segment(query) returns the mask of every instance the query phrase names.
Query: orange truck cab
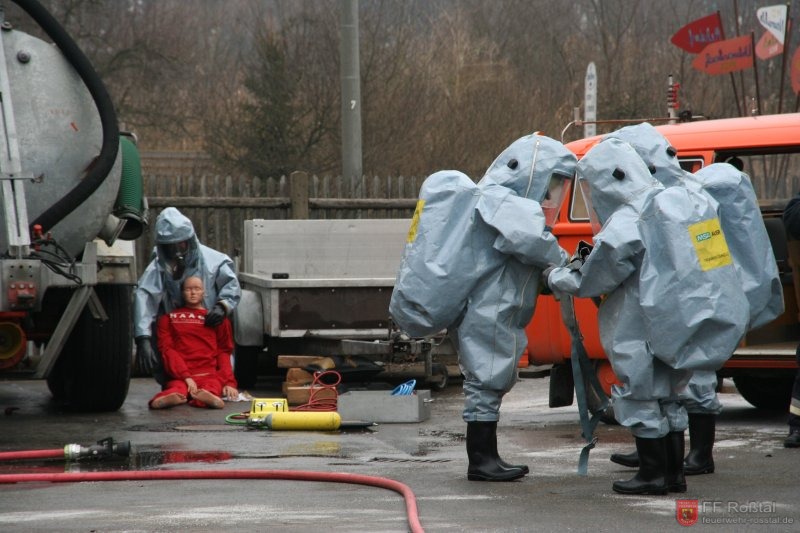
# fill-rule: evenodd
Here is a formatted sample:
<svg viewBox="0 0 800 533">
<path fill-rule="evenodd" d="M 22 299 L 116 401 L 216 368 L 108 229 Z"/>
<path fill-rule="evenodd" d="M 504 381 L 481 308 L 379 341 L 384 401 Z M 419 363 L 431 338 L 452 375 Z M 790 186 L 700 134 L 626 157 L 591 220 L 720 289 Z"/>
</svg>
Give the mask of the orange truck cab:
<svg viewBox="0 0 800 533">
<path fill-rule="evenodd" d="M 784 292 L 784 314 L 765 326 L 748 332 L 738 349 L 718 373 L 720 378 L 731 377 L 741 395 L 757 408 L 786 409 L 790 400 L 792 383 L 797 369 L 795 353 L 800 337 L 798 321 L 798 302 L 800 298 L 800 241 L 788 242 L 781 217 L 785 204 L 800 191 L 800 113 L 786 114 L 698 121 L 656 126 L 677 151 L 682 167 L 691 173 L 712 163 L 727 162 L 738 165 L 752 180 L 779 270 Z M 572 404 L 573 386 L 570 362 L 570 335 L 561 320 L 559 304 L 552 296 L 540 296 L 534 317 L 527 328 L 529 362 L 536 365 L 552 365 L 550 383 L 550 407 Z M 575 310 L 585 346 L 607 395 L 616 379 L 600 343 L 595 303 L 588 299 L 575 298 Z M 578 187 L 572 187 L 553 230 L 563 248 L 572 254 L 581 239 L 591 243 L 592 233 L 586 209 Z M 579 159 L 603 137 L 596 136 L 565 144 Z M 588 397 L 590 406 L 600 399 Z"/>
</svg>

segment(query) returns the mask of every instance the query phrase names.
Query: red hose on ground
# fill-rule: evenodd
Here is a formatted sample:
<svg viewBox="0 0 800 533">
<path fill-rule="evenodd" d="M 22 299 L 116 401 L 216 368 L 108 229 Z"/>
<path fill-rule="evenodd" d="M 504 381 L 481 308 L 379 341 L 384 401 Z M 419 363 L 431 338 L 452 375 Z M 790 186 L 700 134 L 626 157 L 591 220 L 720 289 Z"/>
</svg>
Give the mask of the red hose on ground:
<svg viewBox="0 0 800 533">
<path fill-rule="evenodd" d="M 424 531 L 419 520 L 415 496 L 407 485 L 387 478 L 345 473 L 310 471 L 268 470 L 206 470 L 194 471 L 158 470 L 157 471 L 97 472 L 44 474 L 14 474 L 0 475 L 0 484 L 28 482 L 80 482 L 154 480 L 219 479 L 275 479 L 301 481 L 334 482 L 367 485 L 392 490 L 402 495 L 405 501 L 408 520 L 412 533 L 423 533 Z"/>
<path fill-rule="evenodd" d="M 42 450 L 26 450 L 22 451 L 0 452 L 0 461 L 24 460 L 54 458 L 65 458 L 65 451 L 63 447 L 58 449 Z"/>
</svg>

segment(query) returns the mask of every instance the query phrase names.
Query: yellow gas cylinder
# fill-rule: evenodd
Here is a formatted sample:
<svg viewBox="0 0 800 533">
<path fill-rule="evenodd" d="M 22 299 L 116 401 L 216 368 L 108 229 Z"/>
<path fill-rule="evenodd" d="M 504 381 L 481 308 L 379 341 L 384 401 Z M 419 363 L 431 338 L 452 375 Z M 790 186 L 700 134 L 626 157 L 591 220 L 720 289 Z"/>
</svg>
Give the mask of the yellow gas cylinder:
<svg viewBox="0 0 800 533">
<path fill-rule="evenodd" d="M 291 411 L 285 412 L 274 412 L 267 414 L 265 419 L 267 427 L 271 430 L 334 430 L 338 429 L 341 423 L 341 418 L 338 412 L 333 411 L 319 412 Z"/>
</svg>

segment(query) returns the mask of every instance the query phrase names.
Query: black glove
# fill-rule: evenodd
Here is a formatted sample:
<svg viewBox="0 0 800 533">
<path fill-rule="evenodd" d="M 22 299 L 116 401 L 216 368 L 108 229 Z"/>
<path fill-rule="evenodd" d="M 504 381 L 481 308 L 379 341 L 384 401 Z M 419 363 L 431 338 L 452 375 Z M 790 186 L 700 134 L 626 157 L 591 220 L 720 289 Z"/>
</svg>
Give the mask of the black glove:
<svg viewBox="0 0 800 533">
<path fill-rule="evenodd" d="M 155 369 L 159 366 L 159 361 L 158 356 L 153 348 L 150 336 L 140 336 L 135 338 L 137 355 L 136 360 L 138 369 L 142 374 L 151 375 Z"/>
<path fill-rule="evenodd" d="M 223 319 L 227 316 L 226 310 L 222 304 L 218 303 L 207 313 L 204 322 L 205 326 L 211 327 L 215 327 L 222 323 Z"/>
</svg>

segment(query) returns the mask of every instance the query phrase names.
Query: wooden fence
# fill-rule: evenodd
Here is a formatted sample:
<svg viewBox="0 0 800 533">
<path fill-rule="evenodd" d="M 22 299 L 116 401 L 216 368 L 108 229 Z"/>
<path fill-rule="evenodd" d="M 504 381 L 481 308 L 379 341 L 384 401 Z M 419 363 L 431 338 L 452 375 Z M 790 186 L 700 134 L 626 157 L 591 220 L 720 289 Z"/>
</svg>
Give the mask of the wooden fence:
<svg viewBox="0 0 800 533">
<path fill-rule="evenodd" d="M 142 157 L 144 191 L 149 203 L 150 226 L 145 236 L 137 241 L 137 253 L 139 272 L 147 265 L 152 250 L 155 219 L 164 207 L 175 206 L 192 220 L 201 242 L 234 258 L 241 255 L 244 221 L 251 219 L 286 219 L 411 218 L 424 177 L 363 177 L 356 179 L 344 179 L 340 176 L 317 176 L 299 172 L 278 178 L 260 178 L 238 175 L 221 175 L 215 172 L 207 155 L 200 153 L 175 153 L 143 152 Z M 800 191 L 800 154 L 745 157 L 745 165 L 763 205 L 776 205 L 775 209 L 782 209 L 788 199 Z"/>
<path fill-rule="evenodd" d="M 340 176 L 317 176 L 299 172 L 278 178 L 262 178 L 238 175 L 219 175 L 214 172 L 207 157 L 202 154 L 161 154 L 152 152 L 143 154 L 142 160 L 145 195 L 148 199 L 150 224 L 145 235 L 137 241 L 137 257 L 140 274 L 148 262 L 154 243 L 153 235 L 156 217 L 166 207 L 176 207 L 192 221 L 201 242 L 234 258 L 241 254 L 244 221 L 251 219 L 285 219 L 412 218 L 422 178 L 401 176 L 386 178 L 364 176 L 359 179 L 344 179 Z"/>
</svg>

